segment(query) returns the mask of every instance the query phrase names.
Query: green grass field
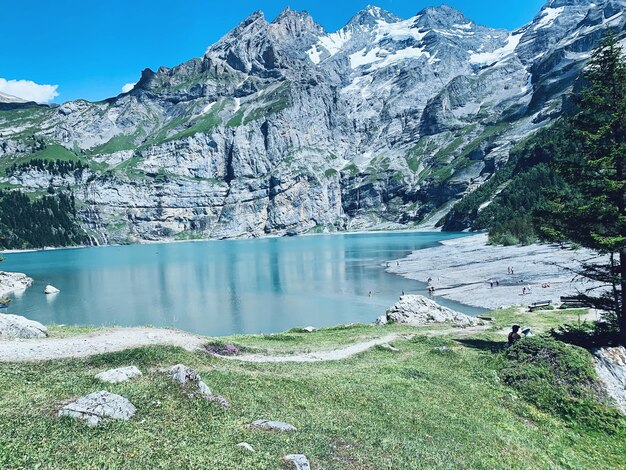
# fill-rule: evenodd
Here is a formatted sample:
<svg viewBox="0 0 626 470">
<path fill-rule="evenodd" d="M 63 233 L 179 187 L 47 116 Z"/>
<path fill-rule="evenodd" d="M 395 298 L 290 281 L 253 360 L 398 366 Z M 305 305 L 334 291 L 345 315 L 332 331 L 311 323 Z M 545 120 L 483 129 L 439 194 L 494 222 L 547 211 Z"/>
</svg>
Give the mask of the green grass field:
<svg viewBox="0 0 626 470">
<path fill-rule="evenodd" d="M 256 352 L 298 352 L 328 349 L 392 333 L 418 334 L 412 339 L 396 340 L 397 354 L 377 347 L 344 361 L 304 364 L 252 364 L 225 360 L 169 347 L 151 347 L 81 359 L 28 364 L 0 364 L 0 468 L 141 468 L 280 469 L 283 454 L 305 453 L 315 469 L 415 469 L 419 468 L 466 469 L 512 469 L 547 468 L 596 469 L 625 468 L 626 436 L 623 426 L 613 433 L 578 424 L 544 409 L 537 408 L 499 378 L 506 359 L 496 350 L 505 338 L 501 328 L 520 318 L 512 309 L 492 314 L 498 319 L 491 331 L 458 342 L 449 337 L 427 337 L 419 335 L 420 329 L 397 325 L 378 327 L 366 325 L 325 329 L 312 333 L 289 332 L 276 335 L 239 336 L 215 339 L 221 343 L 231 343 Z M 139 409 L 130 422 L 110 422 L 96 429 L 67 418 L 56 419 L 56 411 L 65 401 L 102 389 L 125 396 Z M 229 399 L 231 407 L 224 411 L 217 404 L 188 396 L 158 370 L 181 362 L 197 369 L 213 391 Z M 140 379 L 117 385 L 102 384 L 92 377 L 100 371 L 133 364 L 145 373 Z M 544 312 L 523 317 L 522 323 L 540 328 L 577 318 L 577 313 Z M 247 424 L 258 418 L 287 421 L 299 429 L 294 433 L 276 433 L 251 429 Z M 50 331 L 56 337 L 83 333 L 89 329 L 55 327 Z M 253 454 L 236 446 L 241 440 L 250 443 L 257 450 Z"/>
</svg>

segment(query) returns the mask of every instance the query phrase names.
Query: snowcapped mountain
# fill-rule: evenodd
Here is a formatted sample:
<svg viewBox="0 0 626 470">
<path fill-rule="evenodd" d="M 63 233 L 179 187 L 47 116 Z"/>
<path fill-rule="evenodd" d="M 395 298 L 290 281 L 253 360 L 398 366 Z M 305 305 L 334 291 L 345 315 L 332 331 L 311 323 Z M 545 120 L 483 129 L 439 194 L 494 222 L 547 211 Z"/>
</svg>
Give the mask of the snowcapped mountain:
<svg viewBox="0 0 626 470">
<path fill-rule="evenodd" d="M 306 13 L 287 9 L 270 23 L 260 11 L 251 15 L 199 57 L 172 68 L 145 69 L 133 90 L 101 102 L 72 101 L 58 107 L 0 110 L 0 158 L 24 163 L 33 156 L 82 160 L 90 169 L 74 174 L 56 175 L 24 164 L 8 173 L 2 180 L 32 192 L 53 185 L 74 188 L 85 228 L 100 242 L 203 237 L 238 237 L 408 225 L 445 212 L 457 198 L 486 181 L 507 158 L 513 145 L 557 119 L 593 48 L 609 28 L 622 36 L 626 22 L 624 0 L 550 0 L 529 24 L 513 32 L 478 25 L 459 11 L 446 6 L 425 9 L 407 20 L 370 5 L 337 32 L 326 32 Z"/>
</svg>

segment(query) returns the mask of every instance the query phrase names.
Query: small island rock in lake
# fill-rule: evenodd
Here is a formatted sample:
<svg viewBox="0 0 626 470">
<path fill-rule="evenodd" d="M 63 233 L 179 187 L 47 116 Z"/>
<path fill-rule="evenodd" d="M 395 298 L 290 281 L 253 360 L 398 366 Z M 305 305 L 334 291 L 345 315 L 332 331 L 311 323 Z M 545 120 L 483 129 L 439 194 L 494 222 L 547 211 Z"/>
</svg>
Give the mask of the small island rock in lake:
<svg viewBox="0 0 626 470">
<path fill-rule="evenodd" d="M 44 290 L 44 293 L 47 295 L 52 294 L 56 294 L 60 292 L 60 290 L 55 287 L 51 285 L 47 285 Z"/>
<path fill-rule="evenodd" d="M 438 323 L 448 323 L 460 326 L 472 326 L 484 324 L 479 319 L 463 314 L 442 306 L 434 301 L 419 295 L 403 295 L 398 302 L 391 307 L 387 312 L 386 316 L 388 321 L 416 326 Z"/>
</svg>

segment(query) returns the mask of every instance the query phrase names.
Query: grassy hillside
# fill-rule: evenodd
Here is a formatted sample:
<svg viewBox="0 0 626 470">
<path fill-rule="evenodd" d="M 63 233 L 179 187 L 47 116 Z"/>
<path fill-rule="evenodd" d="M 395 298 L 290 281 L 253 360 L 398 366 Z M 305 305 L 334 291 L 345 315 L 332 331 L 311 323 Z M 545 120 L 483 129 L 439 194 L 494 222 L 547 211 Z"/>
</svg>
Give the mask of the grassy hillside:
<svg viewBox="0 0 626 470">
<path fill-rule="evenodd" d="M 280 458 L 287 453 L 306 453 L 314 468 L 361 469 L 469 468 L 474 469 L 581 468 L 623 468 L 626 451 L 626 429 L 624 422 L 598 403 L 613 427 L 604 429 L 590 421 L 577 421 L 524 394 L 528 384 L 537 384 L 532 377 L 524 382 L 506 382 L 512 371 L 530 370 L 527 365 L 499 351 L 505 336 L 502 327 L 516 321 L 544 328 L 576 319 L 579 312 L 551 312 L 528 315 L 509 310 L 495 313 L 497 319 L 492 329 L 473 337 L 454 340 L 455 335 L 429 338 L 419 335 L 420 329 L 395 325 L 385 327 L 363 326 L 324 329 L 311 334 L 291 332 L 276 335 L 240 336 L 218 339 L 224 343 L 234 343 L 244 350 L 259 352 L 316 351 L 392 333 L 419 334 L 413 338 L 396 340 L 397 354 L 379 347 L 344 361 L 306 364 L 246 364 L 166 347 L 145 348 L 79 360 L 67 360 L 33 364 L 2 364 L 0 368 L 0 468 L 180 468 L 267 469 L 280 468 Z M 55 415 L 55 410 L 69 399 L 102 389 L 123 395 L 136 405 L 139 413 L 128 423 L 111 422 L 97 429 Z M 181 362 L 197 369 L 212 390 L 228 398 L 232 406 L 224 412 L 217 404 L 189 398 L 158 370 Z M 104 386 L 92 377 L 101 370 L 133 364 L 139 366 L 145 376 L 129 383 Z M 299 429 L 294 433 L 274 433 L 250 429 L 247 423 L 260 418 L 288 421 Z M 560 342 L 564 358 L 576 358 L 570 369 L 589 372 L 589 355 Z M 54 329 L 53 336 L 80 333 L 84 329 Z M 257 449 L 253 454 L 235 446 L 245 440 Z M 570 397 L 571 393 L 556 382 L 550 385 Z"/>
</svg>

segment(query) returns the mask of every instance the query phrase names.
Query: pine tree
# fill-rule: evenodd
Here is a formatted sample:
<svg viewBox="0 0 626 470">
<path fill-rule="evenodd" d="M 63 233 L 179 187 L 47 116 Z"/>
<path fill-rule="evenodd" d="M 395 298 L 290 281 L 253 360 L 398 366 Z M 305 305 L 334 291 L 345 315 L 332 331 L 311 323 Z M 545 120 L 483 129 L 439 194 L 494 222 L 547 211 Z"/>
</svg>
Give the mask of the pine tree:
<svg viewBox="0 0 626 470">
<path fill-rule="evenodd" d="M 584 76 L 585 88 L 576 96 L 577 112 L 569 121 L 571 137 L 577 143 L 576 152 L 556 160 L 555 168 L 569 186 L 569 190 L 550 194 L 545 209 L 539 213 L 539 229 L 545 238 L 558 241 L 569 240 L 607 256 L 609 261 L 604 263 L 592 262 L 583 265 L 581 275 L 610 287 L 609 292 L 597 297 L 588 296 L 594 305 L 608 311 L 618 329 L 621 344 L 626 345 L 626 201 L 625 196 L 626 176 L 626 60 L 615 36 L 609 35 L 593 54 Z"/>
</svg>

